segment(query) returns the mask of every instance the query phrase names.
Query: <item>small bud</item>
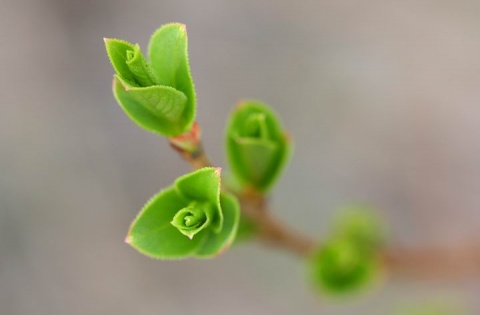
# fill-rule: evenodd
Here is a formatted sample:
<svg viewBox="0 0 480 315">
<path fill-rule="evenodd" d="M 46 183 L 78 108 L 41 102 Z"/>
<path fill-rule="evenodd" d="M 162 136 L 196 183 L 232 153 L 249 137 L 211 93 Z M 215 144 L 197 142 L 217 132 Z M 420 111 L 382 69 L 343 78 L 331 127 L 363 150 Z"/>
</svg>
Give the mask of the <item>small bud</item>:
<svg viewBox="0 0 480 315">
<path fill-rule="evenodd" d="M 192 202 L 189 206 L 178 211 L 173 218 L 171 224 L 177 228 L 181 233 L 187 236 L 191 239 L 199 232 L 209 225 L 209 224 L 212 219 L 213 209 L 206 203 L 200 204 L 197 202 Z"/>
<path fill-rule="evenodd" d="M 225 250 L 233 241 L 237 232 L 239 221 L 239 204 L 233 196 L 221 192 L 220 185 L 220 173 L 218 168 L 209 167 L 201 169 L 178 178 L 173 185 L 155 195 L 144 207 L 132 224 L 126 239 L 129 244 L 140 252 L 148 256 L 159 259 L 178 259 L 190 257 L 208 258 L 217 255 Z"/>
<path fill-rule="evenodd" d="M 157 79 L 156 81 L 155 76 L 146 61 L 142 53 L 138 44 L 136 44 L 133 50 L 128 50 L 126 57 L 126 63 L 129 69 L 134 76 L 136 81 L 139 86 L 146 87 L 156 85 Z"/>
<path fill-rule="evenodd" d="M 247 188 L 263 193 L 273 186 L 273 185 L 283 169 L 290 155 L 291 149 L 291 144 L 289 138 L 283 130 L 280 121 L 276 115 L 267 105 L 254 101 L 246 101 L 241 103 L 238 107 L 234 109 L 227 126 L 226 139 L 226 144 L 228 160 L 233 173 L 238 181 Z"/>
<path fill-rule="evenodd" d="M 380 267 L 379 263 L 379 259 L 376 253 L 366 249 L 358 243 L 348 238 L 331 239 L 314 253 L 310 259 L 310 273 L 311 279 L 316 287 L 324 292 L 332 294 L 339 294 L 353 292 L 369 284 L 376 274 Z"/>
<path fill-rule="evenodd" d="M 144 57 L 138 44 L 134 45 L 125 41 L 116 39 L 104 39 L 108 56 L 115 71 L 113 86 L 113 93 L 118 103 L 129 117 L 142 128 L 169 137 L 179 136 L 190 131 L 194 121 L 196 102 L 195 92 L 188 62 L 188 49 L 185 25 L 172 23 L 163 26 L 156 31 L 150 41 L 149 50 L 150 64 Z"/>
</svg>

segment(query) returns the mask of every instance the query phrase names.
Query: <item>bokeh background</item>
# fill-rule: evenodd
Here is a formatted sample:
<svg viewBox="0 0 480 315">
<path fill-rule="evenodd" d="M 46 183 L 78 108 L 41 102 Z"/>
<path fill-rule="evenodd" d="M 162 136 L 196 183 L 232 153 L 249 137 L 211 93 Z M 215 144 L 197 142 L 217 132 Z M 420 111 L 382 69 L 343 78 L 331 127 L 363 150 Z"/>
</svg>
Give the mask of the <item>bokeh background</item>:
<svg viewBox="0 0 480 315">
<path fill-rule="evenodd" d="M 436 299 L 453 303 L 474 314 L 480 313 L 480 284 L 478 279 L 424 281 L 396 276 L 380 288 L 353 299 L 325 300 L 313 293 L 305 282 L 303 264 L 296 257 L 254 244 L 241 246 L 212 261 L 159 262 L 143 257 L 123 242 L 129 224 L 146 199 L 190 169 L 168 147 L 166 140 L 142 131 L 125 116 L 111 96 L 112 71 L 104 50 L 102 37 L 116 37 L 140 43 L 145 50 L 150 34 L 163 23 L 178 21 L 188 25 L 190 60 L 198 97 L 198 120 L 203 128 L 205 146 L 213 162 L 225 167 L 222 141 L 227 114 L 240 98 L 256 98 L 273 105 L 296 140 L 296 152 L 273 197 L 276 213 L 295 227 L 318 238 L 326 235 L 333 212 L 346 203 L 360 201 L 376 205 L 391 224 L 392 242 L 406 246 L 453 246 L 477 242 L 480 236 L 480 2 L 475 0 L 412 1 L 276 0 L 223 1 L 219 0 L 135 0 L 0 0 L 0 315 L 106 314 L 390 314 L 398 307 Z"/>
</svg>

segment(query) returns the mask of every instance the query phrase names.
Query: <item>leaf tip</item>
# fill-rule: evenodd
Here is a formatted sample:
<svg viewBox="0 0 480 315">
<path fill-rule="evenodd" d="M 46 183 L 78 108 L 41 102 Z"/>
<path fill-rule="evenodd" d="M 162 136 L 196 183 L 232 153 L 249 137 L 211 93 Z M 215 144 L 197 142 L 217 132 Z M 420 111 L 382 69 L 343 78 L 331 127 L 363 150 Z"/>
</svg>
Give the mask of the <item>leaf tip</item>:
<svg viewBox="0 0 480 315">
<path fill-rule="evenodd" d="M 177 24 L 182 31 L 186 32 L 187 30 L 186 24 L 180 23 Z"/>
<path fill-rule="evenodd" d="M 114 75 L 114 82 L 117 81 L 123 88 L 126 92 L 130 91 L 133 89 L 123 80 L 122 79 L 122 78 L 117 75 Z"/>
<path fill-rule="evenodd" d="M 214 172 L 216 176 L 221 177 L 221 172 L 222 168 L 220 167 L 216 167 L 218 168 L 215 168 Z"/>
<path fill-rule="evenodd" d="M 125 243 L 131 245 L 132 243 L 132 238 L 130 234 L 130 232 L 126 237 L 124 241 Z"/>
</svg>

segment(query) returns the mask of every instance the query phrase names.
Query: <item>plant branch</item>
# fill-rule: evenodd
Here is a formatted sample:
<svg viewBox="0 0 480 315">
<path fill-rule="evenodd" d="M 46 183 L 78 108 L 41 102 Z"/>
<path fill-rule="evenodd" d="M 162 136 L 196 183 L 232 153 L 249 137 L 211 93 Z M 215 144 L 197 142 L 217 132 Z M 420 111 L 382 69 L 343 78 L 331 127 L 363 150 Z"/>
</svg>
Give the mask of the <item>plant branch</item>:
<svg viewBox="0 0 480 315">
<path fill-rule="evenodd" d="M 268 203 L 264 196 L 249 192 L 247 192 L 239 196 L 242 212 L 257 225 L 260 240 L 267 244 L 286 249 L 295 253 L 301 256 L 307 256 L 312 252 L 315 247 L 315 242 L 307 237 L 293 230 L 282 222 L 275 218 L 268 207 Z"/>
<path fill-rule="evenodd" d="M 201 142 L 201 129 L 196 121 L 189 132 L 179 136 L 169 138 L 169 143 L 172 148 L 179 153 L 186 162 L 191 165 L 194 170 L 196 170 L 200 168 L 212 166 L 212 165 L 208 158 Z"/>
<path fill-rule="evenodd" d="M 391 247 L 385 248 L 382 253 L 384 264 L 388 269 L 397 274 L 413 277 L 420 279 L 439 278 L 469 278 L 473 276 L 480 277 L 480 248 L 472 246 L 460 246 L 453 248 L 443 247 L 413 248 Z"/>
<path fill-rule="evenodd" d="M 268 204 L 263 195 L 256 194 L 251 191 L 240 195 L 236 194 L 240 201 L 242 212 L 251 220 L 256 224 L 259 232 L 260 240 L 270 245 L 286 249 L 302 256 L 307 256 L 313 249 L 315 245 L 314 241 L 306 237 L 291 229 L 274 217 L 267 208 Z M 194 170 L 212 165 L 207 156 L 200 140 L 200 130 L 197 123 L 191 133 L 176 138 L 170 139 L 170 144 Z M 187 150 L 181 144 L 186 142 L 195 143 L 195 148 Z"/>
<path fill-rule="evenodd" d="M 185 161 L 195 170 L 205 167 L 207 167 L 212 166 L 212 165 L 207 156 L 201 144 L 201 142 L 198 146 L 194 151 L 188 151 L 181 148 L 170 142 L 171 147 L 180 154 Z"/>
<path fill-rule="evenodd" d="M 380 251 L 385 268 L 393 273 L 411 276 L 417 278 L 461 278 L 475 276 L 480 276 L 480 247 L 446 248 L 418 248 L 386 247 Z M 266 244 L 287 250 L 303 257 L 310 255 L 319 243 L 295 231 L 273 216 L 268 206 L 268 201 L 264 196 L 251 191 L 247 191 L 242 194 L 236 194 L 240 201 L 242 212 L 255 223 L 258 229 L 258 239 Z M 174 141 L 170 141 L 171 145 L 194 170 L 212 165 L 207 156 L 197 134 L 195 150 L 186 150 L 176 145 Z"/>
</svg>

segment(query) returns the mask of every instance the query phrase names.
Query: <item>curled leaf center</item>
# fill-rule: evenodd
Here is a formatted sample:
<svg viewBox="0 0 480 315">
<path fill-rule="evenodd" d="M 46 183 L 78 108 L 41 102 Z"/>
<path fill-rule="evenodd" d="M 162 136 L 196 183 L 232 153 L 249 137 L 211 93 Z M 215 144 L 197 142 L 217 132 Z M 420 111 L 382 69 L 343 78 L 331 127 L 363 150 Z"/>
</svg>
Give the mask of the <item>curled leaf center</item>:
<svg viewBox="0 0 480 315">
<path fill-rule="evenodd" d="M 205 205 L 192 204 L 187 207 L 180 210 L 176 213 L 171 223 L 174 226 L 183 234 L 191 239 L 199 232 L 209 225 L 209 219 L 207 215 L 208 207 L 209 206 Z"/>
<path fill-rule="evenodd" d="M 202 223 L 202 217 L 198 217 L 194 215 L 188 215 L 184 217 L 184 221 L 185 227 L 195 227 Z"/>
<path fill-rule="evenodd" d="M 269 133 L 268 128 L 266 122 L 266 118 L 265 114 L 261 113 L 255 113 L 250 115 L 246 121 L 245 130 L 245 134 L 244 136 L 252 138 L 263 139 L 268 139 L 269 137 Z"/>
<path fill-rule="evenodd" d="M 132 50 L 128 50 L 127 49 L 126 54 L 127 63 L 133 59 L 135 54 L 134 55 L 134 51 Z"/>
<path fill-rule="evenodd" d="M 126 62 L 127 66 L 133 75 L 137 84 L 141 87 L 146 87 L 151 86 L 156 84 L 156 79 L 153 73 L 145 59 L 142 53 L 138 44 L 136 44 L 133 50 L 126 50 Z"/>
</svg>

